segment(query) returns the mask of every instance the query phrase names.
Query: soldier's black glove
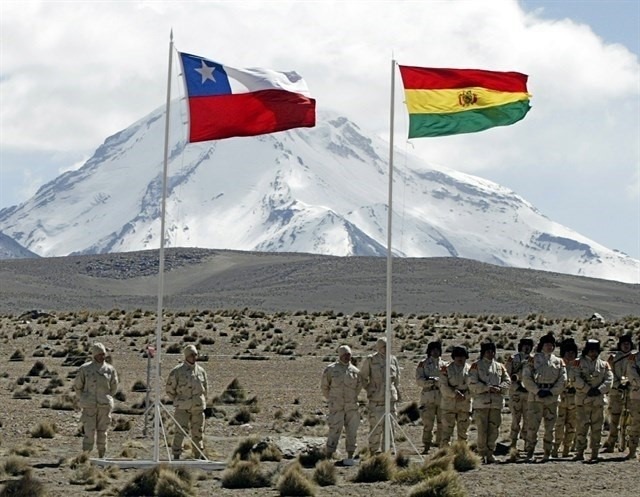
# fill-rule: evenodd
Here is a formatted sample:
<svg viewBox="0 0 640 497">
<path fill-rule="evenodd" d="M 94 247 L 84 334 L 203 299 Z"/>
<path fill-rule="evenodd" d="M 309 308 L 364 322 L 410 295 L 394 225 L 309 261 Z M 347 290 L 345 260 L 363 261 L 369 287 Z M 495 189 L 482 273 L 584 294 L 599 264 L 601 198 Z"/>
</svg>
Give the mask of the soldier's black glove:
<svg viewBox="0 0 640 497">
<path fill-rule="evenodd" d="M 538 397 L 543 398 L 544 398 L 548 397 L 552 395 L 552 392 L 549 390 L 543 389 L 538 392 Z"/>
<path fill-rule="evenodd" d="M 591 387 L 593 388 L 590 388 L 587 394 L 587 396 L 592 397 L 596 397 L 600 395 L 601 395 L 601 393 L 599 389 L 595 387 Z"/>
<path fill-rule="evenodd" d="M 567 389 L 567 393 L 570 394 L 575 394 L 576 392 L 576 388 L 574 387 L 570 387 Z"/>
</svg>

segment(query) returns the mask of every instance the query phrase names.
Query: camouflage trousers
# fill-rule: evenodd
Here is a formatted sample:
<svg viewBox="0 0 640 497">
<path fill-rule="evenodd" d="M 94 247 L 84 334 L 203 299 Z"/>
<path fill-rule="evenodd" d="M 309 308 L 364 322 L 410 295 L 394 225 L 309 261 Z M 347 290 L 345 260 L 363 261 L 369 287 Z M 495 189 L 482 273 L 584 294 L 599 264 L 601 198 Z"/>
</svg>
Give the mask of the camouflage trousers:
<svg viewBox="0 0 640 497">
<path fill-rule="evenodd" d="M 422 441 L 425 446 L 430 446 L 432 442 L 434 425 L 436 425 L 436 436 L 435 445 L 439 447 L 443 428 L 442 425 L 442 411 L 439 403 L 430 403 L 420 406 L 420 414 L 423 426 Z"/>
<path fill-rule="evenodd" d="M 556 422 L 558 403 L 555 401 L 539 400 L 528 402 L 527 422 L 528 428 L 526 437 L 525 450 L 528 452 L 534 452 L 537 443 L 538 431 L 543 420 L 544 424 L 543 449 L 546 453 L 552 450 L 554 435 L 554 430 Z"/>
<path fill-rule="evenodd" d="M 511 444 L 515 446 L 519 437 L 523 439 L 526 437 L 527 431 L 527 417 L 528 393 L 513 391 L 510 396 L 509 403 L 509 407 L 511 414 L 511 429 L 510 434 Z"/>
<path fill-rule="evenodd" d="M 637 448 L 639 443 L 640 435 L 640 399 L 629 399 L 628 405 L 631 416 L 630 424 L 628 428 L 628 435 L 629 445 L 630 449 Z"/>
<path fill-rule="evenodd" d="M 609 404 L 607 409 L 607 413 L 609 420 L 609 435 L 605 444 L 612 447 L 616 444 L 618 437 L 620 421 L 623 408 L 624 396 L 620 390 L 612 389 L 609 395 Z"/>
<path fill-rule="evenodd" d="M 369 402 L 368 409 L 368 420 L 370 433 L 368 439 L 369 449 L 372 453 L 380 450 L 381 444 L 386 445 L 384 436 L 385 426 L 385 402 Z M 389 419 L 391 432 L 391 440 L 394 440 L 394 424 L 397 417 L 396 410 L 396 403 L 391 401 L 390 414 L 395 419 Z"/>
<path fill-rule="evenodd" d="M 90 453 L 93 449 L 95 440 L 98 449 L 98 453 L 101 458 L 105 455 L 107 442 L 107 431 L 111 422 L 111 411 L 112 409 L 110 405 L 100 405 L 93 407 L 87 407 L 83 408 L 80 420 L 82 421 L 84 436 L 82 444 L 82 450 Z"/>
<path fill-rule="evenodd" d="M 477 429 L 477 434 L 478 438 L 477 443 L 478 452 L 481 458 L 494 453 L 501 423 L 501 409 L 495 408 L 482 408 L 480 409 L 475 409 L 473 414 Z"/>
<path fill-rule="evenodd" d="M 587 434 L 590 430 L 590 442 L 592 451 L 598 451 L 600 448 L 602 434 L 602 430 L 604 418 L 604 406 L 591 404 L 576 406 L 577 423 L 576 446 L 576 451 L 581 453 L 585 451 L 587 447 Z"/>
<path fill-rule="evenodd" d="M 174 416 L 176 422 L 180 428 L 176 427 L 172 445 L 172 451 L 174 456 L 179 456 L 182 451 L 182 445 L 185 437 L 185 433 L 189 433 L 192 441 L 192 455 L 198 459 L 200 456 L 200 452 L 204 449 L 203 443 L 204 423 L 205 417 L 203 408 L 196 408 L 191 410 L 183 409 L 175 409 Z"/>
<path fill-rule="evenodd" d="M 558 414 L 555 427 L 554 450 L 558 451 L 562 445 L 564 454 L 568 454 L 571 450 L 575 439 L 577 421 L 576 408 L 575 404 L 560 403 L 558 407 Z"/>
<path fill-rule="evenodd" d="M 335 452 L 337 448 L 341 434 L 344 428 L 346 433 L 345 448 L 348 453 L 354 453 L 357 447 L 356 441 L 358 428 L 360 423 L 360 415 L 356 406 L 355 408 L 346 410 L 330 410 L 328 418 L 329 432 L 326 444 L 326 450 L 329 454 Z"/>
<path fill-rule="evenodd" d="M 466 441 L 468 438 L 468 429 L 470 422 L 470 416 L 469 407 L 465 405 L 464 409 L 454 410 L 442 410 L 442 433 L 440 446 L 445 446 L 449 444 L 453 435 L 454 428 L 457 428 L 457 439 L 460 441 Z"/>
</svg>

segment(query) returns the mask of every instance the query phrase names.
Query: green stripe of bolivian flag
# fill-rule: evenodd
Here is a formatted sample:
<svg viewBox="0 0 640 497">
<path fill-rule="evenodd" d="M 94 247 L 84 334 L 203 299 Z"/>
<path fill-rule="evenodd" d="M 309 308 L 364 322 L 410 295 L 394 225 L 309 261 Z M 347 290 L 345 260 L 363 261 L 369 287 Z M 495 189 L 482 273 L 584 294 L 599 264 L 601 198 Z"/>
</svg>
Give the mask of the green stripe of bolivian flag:
<svg viewBox="0 0 640 497">
<path fill-rule="evenodd" d="M 442 136 L 483 131 L 492 127 L 510 125 L 524 118 L 530 108 L 529 101 L 530 95 L 527 91 L 527 75 L 515 72 L 503 72 L 469 69 L 451 69 L 399 66 L 405 90 L 405 100 L 410 117 L 409 138 Z"/>
</svg>

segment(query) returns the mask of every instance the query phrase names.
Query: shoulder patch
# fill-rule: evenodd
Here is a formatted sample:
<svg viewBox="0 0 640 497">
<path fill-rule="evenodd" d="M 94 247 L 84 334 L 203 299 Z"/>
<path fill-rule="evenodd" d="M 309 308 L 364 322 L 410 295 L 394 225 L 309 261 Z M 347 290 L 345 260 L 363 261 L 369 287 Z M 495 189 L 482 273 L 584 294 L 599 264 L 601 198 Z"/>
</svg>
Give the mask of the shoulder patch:
<svg viewBox="0 0 640 497">
<path fill-rule="evenodd" d="M 445 374 L 446 376 L 448 369 L 447 371 L 447 367 L 446 365 L 442 365 L 440 369 L 441 373 Z"/>
<path fill-rule="evenodd" d="M 572 365 L 575 367 L 579 367 L 580 365 L 580 360 L 578 359 L 576 359 L 574 360 Z"/>
<path fill-rule="evenodd" d="M 475 362 L 471 365 L 470 369 L 474 370 L 478 369 L 478 364 L 479 363 Z"/>
</svg>

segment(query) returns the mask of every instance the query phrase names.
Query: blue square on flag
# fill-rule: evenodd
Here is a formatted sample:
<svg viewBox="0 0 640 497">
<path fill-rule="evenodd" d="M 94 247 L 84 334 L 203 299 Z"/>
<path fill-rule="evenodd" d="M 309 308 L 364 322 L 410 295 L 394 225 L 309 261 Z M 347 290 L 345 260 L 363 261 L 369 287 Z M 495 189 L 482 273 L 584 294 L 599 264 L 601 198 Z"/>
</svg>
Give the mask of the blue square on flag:
<svg viewBox="0 0 640 497">
<path fill-rule="evenodd" d="M 227 74 L 222 65 L 218 63 L 200 57 L 185 53 L 181 53 L 183 70 L 189 96 L 201 96 L 224 95 L 232 93 Z"/>
</svg>

